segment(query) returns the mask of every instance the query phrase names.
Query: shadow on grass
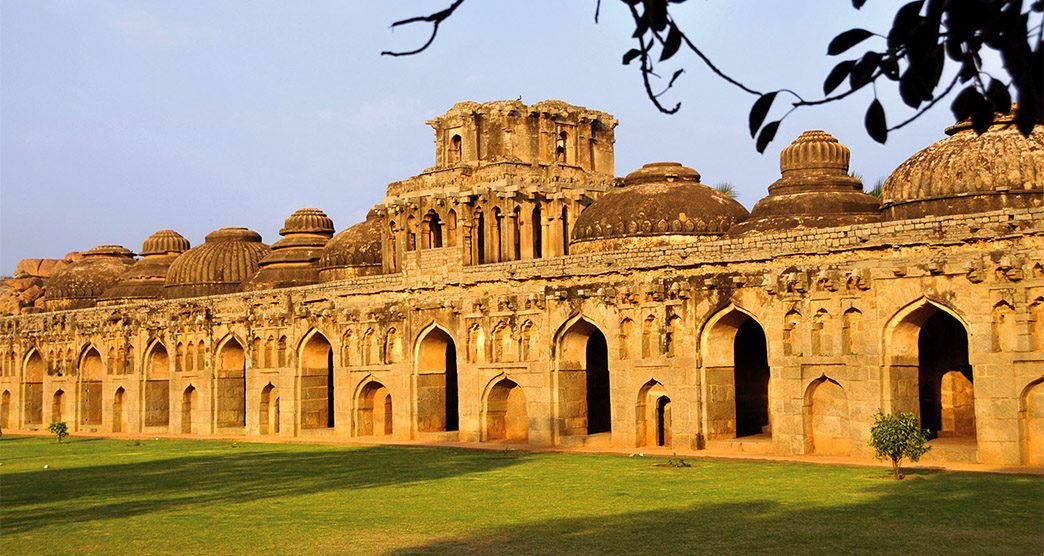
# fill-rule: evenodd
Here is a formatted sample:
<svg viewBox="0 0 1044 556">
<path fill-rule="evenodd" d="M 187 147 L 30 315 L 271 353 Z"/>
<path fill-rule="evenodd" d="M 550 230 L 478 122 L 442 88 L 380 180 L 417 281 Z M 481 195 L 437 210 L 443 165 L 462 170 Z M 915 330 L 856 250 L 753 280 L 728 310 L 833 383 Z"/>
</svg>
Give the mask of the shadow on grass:
<svg viewBox="0 0 1044 556">
<path fill-rule="evenodd" d="M 841 505 L 809 507 L 772 500 L 757 500 L 753 492 L 750 502 L 707 503 L 686 507 L 598 516 L 554 519 L 494 528 L 474 535 L 402 549 L 393 554 L 441 555 L 446 554 L 682 554 L 705 553 L 750 554 L 864 553 L 1039 554 L 1044 533 L 1044 508 L 1040 502 L 1044 483 L 1032 478 L 988 477 L 916 471 L 905 481 L 868 481 L 865 495 Z"/>
<path fill-rule="evenodd" d="M 229 504 L 336 490 L 347 490 L 413 483 L 488 471 L 521 463 L 528 457 L 524 454 L 508 457 L 495 453 L 484 454 L 447 450 L 374 447 L 370 448 L 274 451 L 254 447 L 253 451 L 213 452 L 198 456 L 171 457 L 144 462 L 9 473 L 3 477 L 3 532 L 8 533 L 26 532 L 60 523 L 85 522 L 133 516 L 194 506 Z"/>
</svg>

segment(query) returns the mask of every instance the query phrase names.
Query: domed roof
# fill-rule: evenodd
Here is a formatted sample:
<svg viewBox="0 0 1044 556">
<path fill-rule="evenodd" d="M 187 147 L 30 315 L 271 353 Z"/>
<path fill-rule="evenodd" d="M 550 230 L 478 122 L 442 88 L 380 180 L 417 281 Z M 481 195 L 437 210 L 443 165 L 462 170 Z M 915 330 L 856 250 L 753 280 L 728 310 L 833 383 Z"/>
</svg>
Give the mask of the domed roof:
<svg viewBox="0 0 1044 556">
<path fill-rule="evenodd" d="M 749 219 L 729 230 L 729 235 L 799 229 L 841 226 L 878 221 L 880 217 L 880 200 L 861 191 L 863 186 L 859 180 L 848 175 L 850 150 L 831 135 L 821 130 L 812 130 L 803 133 L 780 153 L 781 178 L 768 187 L 769 195 L 755 204 Z"/>
<path fill-rule="evenodd" d="M 174 298 L 213 295 L 240 291 L 243 282 L 253 276 L 258 268 L 257 264 L 271 249 L 263 243 L 259 234 L 246 228 L 223 228 L 206 235 L 204 243 L 185 252 L 170 265 L 165 281 L 165 297 Z"/>
<path fill-rule="evenodd" d="M 190 242 L 176 231 L 170 230 L 159 230 L 151 235 L 144 241 L 140 255 L 144 256 L 165 254 L 172 253 L 181 253 L 190 249 Z"/>
<path fill-rule="evenodd" d="M 84 308 L 94 306 L 97 299 L 108 287 L 112 285 L 127 268 L 134 263 L 134 254 L 126 248 L 116 245 L 102 245 L 84 252 L 81 259 L 55 273 L 47 283 L 43 301 L 47 310 L 59 310 Z"/>
<path fill-rule="evenodd" d="M 141 254 L 142 258 L 124 271 L 115 284 L 106 289 L 99 299 L 99 305 L 112 305 L 135 300 L 163 299 L 165 278 L 171 264 L 184 252 L 190 248 L 190 242 L 174 230 L 160 230 L 148 237 L 143 243 Z"/>
<path fill-rule="evenodd" d="M 964 214 L 1009 208 L 1044 206 L 1044 126 L 1037 125 L 1028 137 L 1022 136 L 1014 124 L 1014 106 L 1010 113 L 996 116 L 994 124 L 982 135 L 978 135 L 967 120 L 946 129 L 948 137 L 926 148 L 903 162 L 886 180 L 883 187 L 884 210 L 889 219 L 915 218 L 926 215 Z"/>
<path fill-rule="evenodd" d="M 748 216 L 747 209 L 727 195 L 700 183 L 700 173 L 675 162 L 659 162 L 645 165 L 624 178 L 623 187 L 606 193 L 580 214 L 573 227 L 571 245 L 578 248 L 576 252 L 598 251 L 688 241 L 702 236 L 717 237 Z"/>
<path fill-rule="evenodd" d="M 259 270 L 244 287 L 255 290 L 298 286 L 319 283 L 319 277 L 317 264 L 324 247 L 333 235 L 334 229 L 332 220 L 321 210 L 313 208 L 304 208 L 296 211 L 286 220 L 280 234 L 284 237 L 272 245 L 272 251 L 258 262 Z"/>
<path fill-rule="evenodd" d="M 318 262 L 320 278 L 324 282 L 350 278 L 361 275 L 378 274 L 382 271 L 381 232 L 381 220 L 372 210 L 365 221 L 354 225 L 338 233 L 326 245 Z"/>
</svg>

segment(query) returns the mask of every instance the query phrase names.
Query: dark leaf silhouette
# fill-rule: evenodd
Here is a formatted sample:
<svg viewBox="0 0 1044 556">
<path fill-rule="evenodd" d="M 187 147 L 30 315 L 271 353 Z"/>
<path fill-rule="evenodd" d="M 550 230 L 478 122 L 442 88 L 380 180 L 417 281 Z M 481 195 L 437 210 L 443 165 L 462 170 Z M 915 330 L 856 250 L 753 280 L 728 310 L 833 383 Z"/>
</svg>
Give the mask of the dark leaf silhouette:
<svg viewBox="0 0 1044 556">
<path fill-rule="evenodd" d="M 858 28 L 848 30 L 838 35 L 832 40 L 828 46 L 827 53 L 832 56 L 840 54 L 848 50 L 861 42 L 874 35 L 873 33 L 867 30 Z"/>
<path fill-rule="evenodd" d="M 641 51 L 639 49 L 633 48 L 623 55 L 622 61 L 623 65 L 627 65 L 636 58 L 641 55 Z"/>
<path fill-rule="evenodd" d="M 777 92 L 772 92 L 761 96 L 753 105 L 749 114 L 749 128 L 751 137 L 753 138 L 764 121 L 777 95 Z"/>
<path fill-rule="evenodd" d="M 871 103 L 866 113 L 864 125 L 869 135 L 876 141 L 883 144 L 886 142 L 888 133 L 884 108 L 876 97 Z"/>
<path fill-rule="evenodd" d="M 676 26 L 672 25 L 664 42 L 659 61 L 664 61 L 675 55 L 681 46 L 681 33 Z"/>
<path fill-rule="evenodd" d="M 764 126 L 758 136 L 756 142 L 756 148 L 759 153 L 763 153 L 768 144 L 773 140 L 777 132 L 781 121 L 774 121 Z"/>
</svg>

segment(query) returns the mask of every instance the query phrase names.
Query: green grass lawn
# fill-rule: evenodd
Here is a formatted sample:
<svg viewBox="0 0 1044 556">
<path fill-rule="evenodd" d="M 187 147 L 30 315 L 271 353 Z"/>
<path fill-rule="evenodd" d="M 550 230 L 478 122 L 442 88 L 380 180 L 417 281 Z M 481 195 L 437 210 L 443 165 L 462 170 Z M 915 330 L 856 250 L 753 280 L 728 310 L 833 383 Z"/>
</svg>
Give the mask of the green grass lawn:
<svg viewBox="0 0 1044 556">
<path fill-rule="evenodd" d="M 60 446 L 48 438 L 0 438 L 0 553 L 9 554 L 125 553 L 132 554 L 394 553 L 467 554 L 740 552 L 745 553 L 952 553 L 1041 554 L 1044 549 L 1044 482 L 1041 478 L 941 472 L 915 472 L 902 482 L 889 480 L 885 469 L 771 463 L 692 460 L 693 468 L 659 468 L 660 459 L 618 456 L 382 447 L 260 444 L 169 440 L 145 441 L 74 439 Z"/>
</svg>

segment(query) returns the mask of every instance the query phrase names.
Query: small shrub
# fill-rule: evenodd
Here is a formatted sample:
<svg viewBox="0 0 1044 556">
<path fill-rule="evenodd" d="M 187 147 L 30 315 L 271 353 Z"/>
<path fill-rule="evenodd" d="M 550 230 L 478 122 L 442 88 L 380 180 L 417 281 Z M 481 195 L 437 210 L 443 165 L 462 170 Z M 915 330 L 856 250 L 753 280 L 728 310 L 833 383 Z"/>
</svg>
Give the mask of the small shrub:
<svg viewBox="0 0 1044 556">
<path fill-rule="evenodd" d="M 55 435 L 59 444 L 63 443 L 64 439 L 69 435 L 68 426 L 64 421 L 54 421 L 48 427 L 48 431 Z"/>
<path fill-rule="evenodd" d="M 901 466 L 904 459 L 908 458 L 912 462 L 917 462 L 923 454 L 929 451 L 927 432 L 920 429 L 917 416 L 912 413 L 899 413 L 886 415 L 879 410 L 875 414 L 868 444 L 875 449 L 875 456 L 879 461 L 887 457 L 891 460 L 894 480 L 902 479 Z"/>
</svg>

